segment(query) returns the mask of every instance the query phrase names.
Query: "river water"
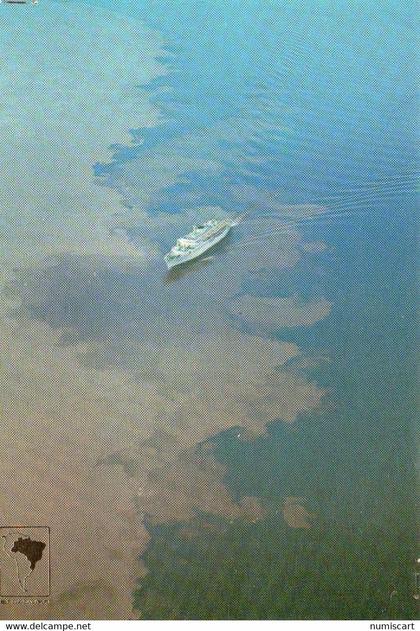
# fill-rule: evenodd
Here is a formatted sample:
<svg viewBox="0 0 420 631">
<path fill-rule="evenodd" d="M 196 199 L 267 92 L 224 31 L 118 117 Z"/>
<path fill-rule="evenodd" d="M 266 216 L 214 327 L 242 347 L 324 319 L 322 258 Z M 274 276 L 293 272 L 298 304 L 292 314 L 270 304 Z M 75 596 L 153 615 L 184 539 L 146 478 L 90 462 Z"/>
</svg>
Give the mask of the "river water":
<svg viewBox="0 0 420 631">
<path fill-rule="evenodd" d="M 415 115 L 414 3 L 289 1 L 139 2 L 45 2 L 29 14 L 27 31 L 18 25 L 16 14 L 2 12 L 5 54 L 10 64 L 2 122 L 7 134 L 2 197 L 3 279 L 2 303 L 5 373 L 3 393 L 6 425 L 5 521 L 32 524 L 38 520 L 51 525 L 54 591 L 41 617 L 246 618 L 408 618 L 414 615 L 415 527 L 414 393 L 415 389 Z M 240 225 L 207 257 L 171 274 L 165 271 L 161 256 L 196 220 L 245 213 Z M 13 502 L 12 486 L 26 490 Z"/>
</svg>

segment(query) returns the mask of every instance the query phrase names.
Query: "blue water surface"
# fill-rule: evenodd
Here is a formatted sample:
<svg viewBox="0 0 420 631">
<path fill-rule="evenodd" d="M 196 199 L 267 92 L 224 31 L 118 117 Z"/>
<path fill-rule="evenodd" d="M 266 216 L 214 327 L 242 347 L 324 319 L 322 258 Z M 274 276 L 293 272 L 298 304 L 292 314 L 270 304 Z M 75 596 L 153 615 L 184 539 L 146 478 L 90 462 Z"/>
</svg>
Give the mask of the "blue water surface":
<svg viewBox="0 0 420 631">
<path fill-rule="evenodd" d="M 307 239 L 326 243 L 328 249 L 318 257 L 318 272 L 302 269 L 291 275 L 257 279 L 251 289 L 260 295 L 323 295 L 333 303 L 330 316 L 312 327 L 278 331 L 279 339 L 294 341 L 311 356 L 328 355 L 329 361 L 309 373 L 331 394 L 328 409 L 299 419 L 293 430 L 280 423 L 271 425 L 267 436 L 248 442 L 238 441 L 236 429 L 215 437 L 215 455 L 227 466 L 225 482 L 236 498 L 253 495 L 272 503 L 288 496 L 308 498 L 308 507 L 319 519 L 310 531 L 290 530 L 271 517 L 263 525 L 226 524 L 217 535 L 200 534 L 187 544 L 179 534 L 180 524 L 151 527 L 152 540 L 145 558 L 150 573 L 137 592 L 135 602 L 144 617 L 407 618 L 414 615 L 415 531 L 414 504 L 415 270 L 415 33 L 414 2 L 275 0 L 154 1 L 118 2 L 112 8 L 144 20 L 161 33 L 166 45 L 163 61 L 169 73 L 145 87 L 164 116 L 157 128 L 133 131 L 133 146 L 116 148 L 112 163 L 95 167 L 96 174 L 123 193 L 134 186 L 143 155 L 149 155 L 174 139 L 182 152 L 185 137 L 198 135 L 197 157 L 203 156 L 217 144 L 221 170 L 209 173 L 198 168 L 185 174 L 182 182 L 163 187 L 149 203 L 148 213 L 178 212 L 190 206 L 218 204 L 227 211 L 247 209 L 263 193 L 265 206 L 256 212 L 270 213 L 270 194 L 288 204 L 312 204 L 324 207 L 323 214 L 295 223 Z M 253 190 L 249 200 L 237 192 Z"/>
</svg>

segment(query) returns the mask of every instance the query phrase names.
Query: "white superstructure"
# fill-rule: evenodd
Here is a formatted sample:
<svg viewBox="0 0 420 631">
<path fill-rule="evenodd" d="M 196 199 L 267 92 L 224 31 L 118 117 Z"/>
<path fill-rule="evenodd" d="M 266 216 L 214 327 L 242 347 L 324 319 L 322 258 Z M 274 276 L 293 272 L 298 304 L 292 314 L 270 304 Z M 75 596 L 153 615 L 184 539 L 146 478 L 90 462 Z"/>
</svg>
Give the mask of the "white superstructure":
<svg viewBox="0 0 420 631">
<path fill-rule="evenodd" d="M 205 252 L 214 245 L 222 240 L 228 233 L 234 223 L 229 220 L 211 220 L 194 227 L 192 231 L 183 237 L 178 239 L 175 246 L 165 255 L 164 259 L 169 269 L 175 266 L 186 262 L 196 258 Z"/>
</svg>

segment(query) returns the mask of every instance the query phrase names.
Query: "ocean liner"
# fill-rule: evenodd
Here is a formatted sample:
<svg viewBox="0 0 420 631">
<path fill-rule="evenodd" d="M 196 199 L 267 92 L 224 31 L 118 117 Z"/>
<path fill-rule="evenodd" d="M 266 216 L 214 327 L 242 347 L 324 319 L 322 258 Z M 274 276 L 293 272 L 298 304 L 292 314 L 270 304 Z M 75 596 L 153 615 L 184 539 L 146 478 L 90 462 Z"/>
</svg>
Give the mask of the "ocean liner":
<svg viewBox="0 0 420 631">
<path fill-rule="evenodd" d="M 224 238 L 235 223 L 230 220 L 222 219 L 224 220 L 211 220 L 193 227 L 192 231 L 183 237 L 178 239 L 175 246 L 165 255 L 164 259 L 167 265 L 168 269 L 194 259 L 200 256 Z"/>
</svg>

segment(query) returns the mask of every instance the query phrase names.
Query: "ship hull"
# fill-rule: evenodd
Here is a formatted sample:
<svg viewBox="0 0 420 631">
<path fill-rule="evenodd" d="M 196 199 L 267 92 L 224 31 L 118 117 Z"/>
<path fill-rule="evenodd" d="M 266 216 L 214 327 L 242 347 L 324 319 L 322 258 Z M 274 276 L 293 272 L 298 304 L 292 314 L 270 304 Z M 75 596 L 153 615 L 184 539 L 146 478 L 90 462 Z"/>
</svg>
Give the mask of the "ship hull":
<svg viewBox="0 0 420 631">
<path fill-rule="evenodd" d="M 194 249 L 194 251 L 183 256 L 177 257 L 171 260 L 166 260 L 166 262 L 168 269 L 178 266 L 193 260 L 201 256 L 226 237 L 230 230 L 232 226 L 228 225 L 220 234 L 208 243 L 204 243 L 200 246 Z"/>
</svg>

